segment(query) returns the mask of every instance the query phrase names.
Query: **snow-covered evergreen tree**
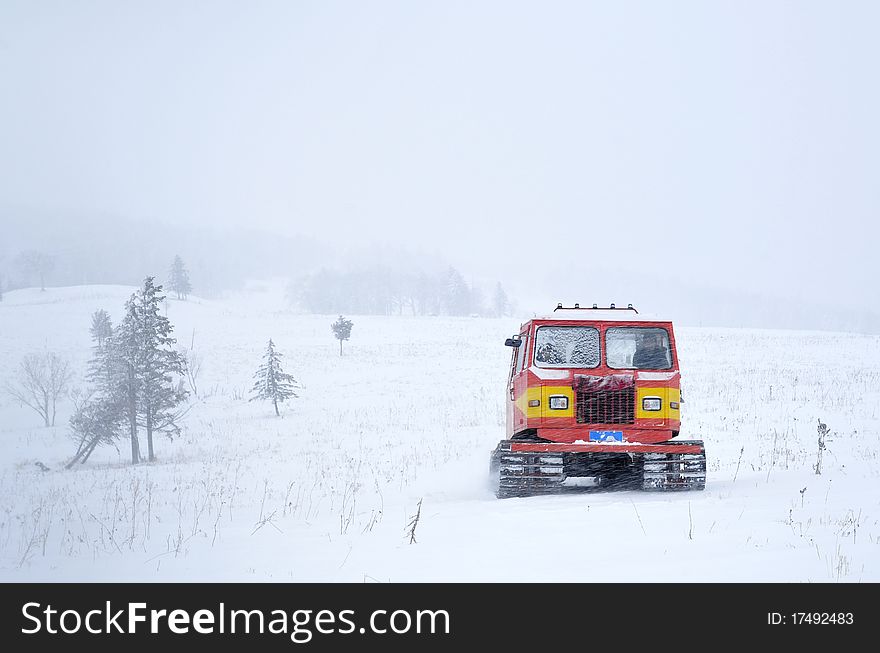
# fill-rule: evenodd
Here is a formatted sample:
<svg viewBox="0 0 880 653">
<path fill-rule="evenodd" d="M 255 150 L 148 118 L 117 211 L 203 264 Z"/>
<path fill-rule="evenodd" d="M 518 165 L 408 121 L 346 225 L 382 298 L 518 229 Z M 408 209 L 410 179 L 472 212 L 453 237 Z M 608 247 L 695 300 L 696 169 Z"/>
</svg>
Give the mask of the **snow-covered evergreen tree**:
<svg viewBox="0 0 880 653">
<path fill-rule="evenodd" d="M 345 319 L 341 314 L 337 321 L 330 325 L 335 337 L 339 340 L 340 350 L 340 357 L 342 354 L 342 342 L 349 339 L 353 325 L 352 321 Z"/>
<path fill-rule="evenodd" d="M 149 461 L 155 460 L 153 434 L 158 431 L 171 435 L 179 431 L 178 420 L 182 416 L 178 408 L 188 393 L 174 381 L 174 376 L 184 374 L 183 357 L 172 348 L 176 341 L 171 335 L 173 328 L 168 319 L 158 312 L 163 299 L 162 286 L 155 286 L 153 277 L 146 277 L 142 289 L 133 294 L 126 304 L 124 317 L 113 337 L 114 354 L 119 366 L 117 381 L 120 402 L 123 407 L 130 437 L 133 464 L 141 460 L 138 432 L 139 427 L 145 428 Z"/>
<path fill-rule="evenodd" d="M 181 257 L 178 255 L 175 257 L 171 267 L 169 279 L 169 287 L 177 294 L 177 298 L 181 300 L 185 300 L 192 289 L 188 272 Z"/>
<path fill-rule="evenodd" d="M 90 397 L 77 408 L 70 420 L 70 425 L 78 444 L 77 451 L 72 459 L 65 466 L 70 469 L 76 462 L 85 463 L 97 447 L 103 444 L 114 445 L 119 439 L 124 420 L 124 415 L 121 406 L 113 395 L 101 395 Z"/>
<path fill-rule="evenodd" d="M 135 296 L 135 314 L 138 321 L 135 328 L 139 331 L 138 371 L 140 391 L 138 413 L 142 420 L 142 425 L 146 432 L 149 461 L 155 461 L 153 438 L 154 431 L 171 435 L 179 433 L 177 408 L 185 400 L 188 393 L 174 378 L 185 374 L 185 364 L 182 355 L 172 347 L 177 341 L 171 335 L 173 327 L 167 317 L 160 314 L 160 306 L 165 297 L 162 293 L 162 286 L 155 285 L 153 277 L 147 277 L 141 290 Z"/>
<path fill-rule="evenodd" d="M 133 294 L 126 303 L 124 316 L 118 327 L 114 329 L 105 311 L 97 311 L 93 316 L 92 333 L 95 345 L 87 376 L 91 386 L 88 397 L 78 406 L 70 424 L 79 442 L 78 451 L 68 466 L 79 460 L 83 462 L 100 443 L 115 443 L 125 425 L 130 439 L 133 465 L 141 461 L 139 429 L 143 428 L 146 432 L 148 461 L 155 460 L 153 434 L 159 432 L 171 435 L 179 432 L 178 421 L 182 415 L 179 407 L 188 394 L 174 377 L 186 374 L 184 357 L 172 348 L 177 340 L 171 336 L 173 328 L 168 319 L 158 311 L 163 301 L 162 286 L 155 285 L 153 277 L 147 277 L 142 288 Z"/>
<path fill-rule="evenodd" d="M 114 345 L 113 349 L 115 360 L 119 367 L 119 375 L 117 379 L 117 388 L 120 404 L 128 430 L 131 448 L 132 464 L 141 462 L 137 417 L 141 387 L 140 371 L 141 363 L 139 322 L 136 301 L 137 293 L 134 293 L 126 303 L 124 317 L 114 334 Z"/>
<path fill-rule="evenodd" d="M 91 332 L 94 342 L 92 358 L 89 362 L 86 376 L 91 386 L 84 400 L 78 403 L 69 423 L 78 445 L 75 455 L 67 464 L 68 469 L 77 462 L 85 463 L 97 447 L 103 444 L 114 445 L 120 437 L 125 418 L 123 386 L 124 374 L 111 321 L 106 311 L 100 310 L 93 314 Z"/>
<path fill-rule="evenodd" d="M 98 348 L 102 348 L 106 339 L 110 336 L 112 329 L 110 317 L 108 313 L 102 309 L 98 309 L 92 315 L 92 321 L 90 329 L 90 333 Z"/>
<path fill-rule="evenodd" d="M 93 314 L 90 330 L 94 344 L 92 348 L 92 357 L 89 362 L 86 376 L 91 385 L 91 394 L 107 395 L 114 394 L 117 390 L 116 384 L 118 380 L 117 375 L 119 368 L 118 355 L 113 338 L 114 332 L 113 326 L 110 318 L 106 311 L 100 309 Z"/>
<path fill-rule="evenodd" d="M 284 372 L 281 363 L 282 354 L 277 351 L 273 342 L 270 338 L 262 364 L 254 375 L 255 380 L 250 401 L 261 400 L 268 400 L 272 401 L 276 412 L 276 416 L 280 415 L 278 403 L 283 402 L 292 397 L 299 397 L 294 391 L 299 386 L 293 376 Z"/>
</svg>

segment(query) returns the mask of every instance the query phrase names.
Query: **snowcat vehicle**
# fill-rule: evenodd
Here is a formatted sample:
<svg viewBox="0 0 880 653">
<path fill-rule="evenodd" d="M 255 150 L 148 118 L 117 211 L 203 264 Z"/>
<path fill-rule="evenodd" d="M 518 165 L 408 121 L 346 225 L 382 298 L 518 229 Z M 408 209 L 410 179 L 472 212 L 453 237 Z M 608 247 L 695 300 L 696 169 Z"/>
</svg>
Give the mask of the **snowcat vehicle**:
<svg viewBox="0 0 880 653">
<path fill-rule="evenodd" d="M 491 454 L 489 475 L 498 498 L 558 491 L 573 485 L 652 490 L 704 490 L 707 475 L 704 442 L 675 440 L 680 430 L 680 374 L 672 322 L 643 317 L 634 307 L 564 307 L 560 303 L 550 316 L 529 319 L 505 345 L 512 347 L 506 406 L 506 436 Z"/>
</svg>

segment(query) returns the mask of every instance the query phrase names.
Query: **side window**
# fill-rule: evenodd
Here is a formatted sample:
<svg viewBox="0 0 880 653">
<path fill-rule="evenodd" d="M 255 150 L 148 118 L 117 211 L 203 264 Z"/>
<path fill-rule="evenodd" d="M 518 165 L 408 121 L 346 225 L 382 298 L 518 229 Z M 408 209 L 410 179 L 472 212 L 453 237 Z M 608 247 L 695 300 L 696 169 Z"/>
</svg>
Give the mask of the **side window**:
<svg viewBox="0 0 880 653">
<path fill-rule="evenodd" d="M 509 382 L 512 383 L 514 375 L 516 374 L 516 369 L 518 362 L 518 349 L 513 349 L 511 352 L 511 359 L 509 377 Z"/>
<path fill-rule="evenodd" d="M 527 334 L 521 334 L 522 344 L 517 350 L 517 358 L 515 370 L 515 374 L 521 372 L 523 369 L 526 356 L 525 354 L 529 344 Z"/>
</svg>

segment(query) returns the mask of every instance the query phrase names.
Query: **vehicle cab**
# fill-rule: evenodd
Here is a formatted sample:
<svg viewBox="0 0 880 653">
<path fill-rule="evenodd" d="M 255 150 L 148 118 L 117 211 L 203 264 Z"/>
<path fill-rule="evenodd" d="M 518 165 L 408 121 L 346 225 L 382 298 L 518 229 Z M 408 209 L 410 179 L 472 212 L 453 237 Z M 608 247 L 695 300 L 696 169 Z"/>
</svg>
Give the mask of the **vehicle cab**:
<svg viewBox="0 0 880 653">
<path fill-rule="evenodd" d="M 680 375 L 672 322 L 640 315 L 633 307 L 582 308 L 578 305 L 566 309 L 560 304 L 551 315 L 533 318 L 522 325 L 520 331 L 505 343 L 513 348 L 508 383 L 506 436 L 510 440 L 569 443 L 606 442 L 659 443 L 675 438 L 680 429 Z"/>
</svg>

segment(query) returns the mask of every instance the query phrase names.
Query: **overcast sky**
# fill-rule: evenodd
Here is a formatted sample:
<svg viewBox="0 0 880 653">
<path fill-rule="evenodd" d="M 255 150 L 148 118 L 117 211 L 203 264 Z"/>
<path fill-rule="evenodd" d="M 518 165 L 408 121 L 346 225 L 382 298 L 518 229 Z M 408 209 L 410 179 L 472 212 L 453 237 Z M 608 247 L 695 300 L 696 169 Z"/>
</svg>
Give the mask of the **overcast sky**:
<svg viewBox="0 0 880 653">
<path fill-rule="evenodd" d="M 878 307 L 878 247 L 880 208 L 880 38 L 880 2 L 603 2 L 421 1 L 379 2 L 62 1 L 2 0 L 0 9 L 0 204 L 230 227 L 248 226 L 353 245 L 396 243 L 442 255 L 455 264 L 491 278 L 531 275 L 537 285 L 559 283 L 571 294 L 588 285 L 582 273 L 614 267 L 672 290 L 679 285 L 756 289 L 775 295 L 830 298 Z"/>
</svg>

